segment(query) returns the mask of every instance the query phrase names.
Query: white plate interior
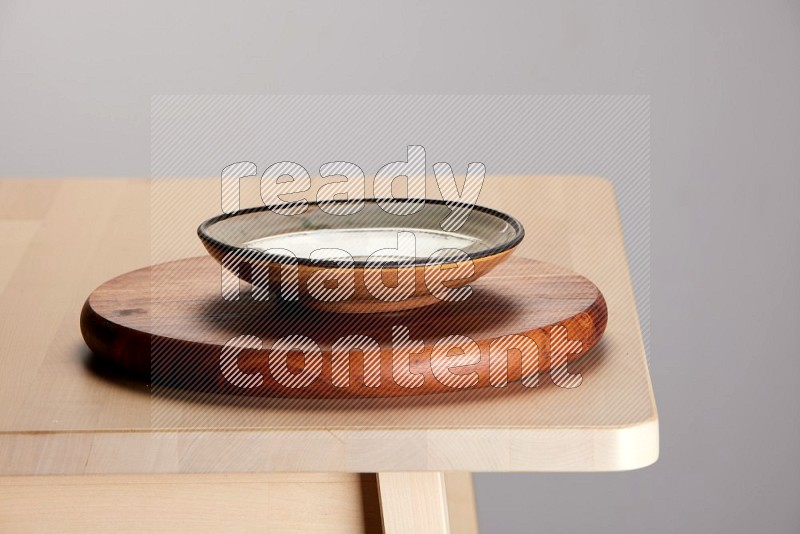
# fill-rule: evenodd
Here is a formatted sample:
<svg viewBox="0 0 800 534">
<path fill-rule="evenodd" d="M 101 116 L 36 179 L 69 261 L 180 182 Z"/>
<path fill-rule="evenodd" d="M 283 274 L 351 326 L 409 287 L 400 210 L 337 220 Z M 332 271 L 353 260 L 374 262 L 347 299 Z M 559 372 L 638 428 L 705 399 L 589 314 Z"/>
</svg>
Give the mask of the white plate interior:
<svg viewBox="0 0 800 534">
<path fill-rule="evenodd" d="M 463 251 L 489 246 L 474 236 L 432 229 L 386 228 L 348 228 L 346 229 L 324 229 L 269 236 L 243 243 L 245 247 L 268 252 L 273 255 L 321 260 L 338 260 L 352 258 L 357 261 L 390 261 L 415 260 L 429 258 L 438 251 L 446 249 L 455 249 Z"/>
</svg>

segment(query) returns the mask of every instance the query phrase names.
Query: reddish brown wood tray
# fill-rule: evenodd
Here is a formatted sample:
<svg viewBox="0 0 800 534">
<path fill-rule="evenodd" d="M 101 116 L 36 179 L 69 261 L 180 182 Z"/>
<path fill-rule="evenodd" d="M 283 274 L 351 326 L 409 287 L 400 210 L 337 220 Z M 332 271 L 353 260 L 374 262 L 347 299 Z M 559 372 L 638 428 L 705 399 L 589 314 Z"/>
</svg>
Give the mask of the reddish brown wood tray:
<svg viewBox="0 0 800 534">
<path fill-rule="evenodd" d="M 581 344 L 559 344 L 570 349 L 565 360 L 576 359 L 592 348 L 601 337 L 607 322 L 606 304 L 599 289 L 586 278 L 557 266 L 524 258 L 513 258 L 473 284 L 473 295 L 463 302 L 439 304 L 401 312 L 355 315 L 325 313 L 275 300 L 257 301 L 245 290 L 237 301 L 226 301 L 221 297 L 220 266 L 211 257 L 198 257 L 157 265 L 124 274 L 101 285 L 88 297 L 81 315 L 81 328 L 86 343 L 98 356 L 113 361 L 135 375 L 160 384 L 229 394 L 292 397 L 378 397 L 455 392 L 465 388 L 501 386 L 507 381 L 521 380 L 523 370 L 538 369 L 541 381 L 551 379 L 545 372 L 550 366 L 551 338 L 557 333 Z M 347 336 L 367 336 L 375 341 L 380 352 L 351 351 L 350 358 L 334 357 L 337 340 Z M 271 350 L 277 341 L 290 336 L 303 336 L 319 346 L 319 354 Z M 247 350 L 228 350 L 223 358 L 223 348 L 241 335 L 258 344 Z M 403 358 L 400 332 L 407 332 L 409 340 L 425 343 Z M 521 338 L 504 338 L 513 335 L 525 336 L 535 343 L 535 350 Z M 468 352 L 447 349 L 460 343 Z"/>
</svg>

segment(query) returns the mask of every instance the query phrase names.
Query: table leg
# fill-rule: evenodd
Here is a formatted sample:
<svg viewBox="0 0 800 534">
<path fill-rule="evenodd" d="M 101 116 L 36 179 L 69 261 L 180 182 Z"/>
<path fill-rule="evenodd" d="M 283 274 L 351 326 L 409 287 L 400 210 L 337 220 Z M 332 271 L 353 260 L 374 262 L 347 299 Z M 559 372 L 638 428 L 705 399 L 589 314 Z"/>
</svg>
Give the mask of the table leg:
<svg viewBox="0 0 800 534">
<path fill-rule="evenodd" d="M 451 521 L 448 509 L 448 496 L 456 507 L 453 521 L 460 531 L 475 521 L 465 520 L 461 513 L 466 512 L 468 517 L 474 517 L 474 500 L 466 497 L 471 495 L 471 476 L 460 474 L 446 475 L 440 472 L 393 472 L 378 474 L 378 486 L 383 527 L 385 533 L 389 534 L 413 532 L 440 533 L 451 533 Z M 449 493 L 447 487 L 448 481 L 454 487 Z"/>
<path fill-rule="evenodd" d="M 479 530 L 472 474 L 468 472 L 447 472 L 444 474 L 450 530 L 454 534 L 478 534 Z"/>
</svg>

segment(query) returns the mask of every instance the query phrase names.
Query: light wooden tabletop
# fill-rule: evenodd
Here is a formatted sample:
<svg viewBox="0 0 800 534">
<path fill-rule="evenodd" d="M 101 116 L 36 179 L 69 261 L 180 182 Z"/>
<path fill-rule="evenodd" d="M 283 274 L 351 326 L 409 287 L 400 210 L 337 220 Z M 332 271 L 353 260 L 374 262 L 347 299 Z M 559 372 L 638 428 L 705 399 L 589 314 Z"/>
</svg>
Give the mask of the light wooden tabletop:
<svg viewBox="0 0 800 534">
<path fill-rule="evenodd" d="M 569 368 L 584 378 L 579 388 L 563 389 L 542 378 L 538 389 L 521 386 L 412 398 L 335 401 L 260 399 L 241 403 L 233 399 L 166 396 L 104 367 L 85 347 L 77 324 L 83 300 L 96 286 L 116 275 L 159 261 L 205 254 L 195 232 L 199 222 L 220 212 L 219 179 L 158 181 L 122 179 L 0 180 L 0 229 L 3 253 L 0 263 L 0 475 L 308 471 L 369 472 L 404 471 L 587 471 L 632 469 L 652 464 L 658 457 L 658 419 L 633 294 L 613 188 L 606 180 L 583 177 L 488 177 L 478 203 L 510 213 L 524 224 L 527 234 L 517 254 L 559 264 L 590 278 L 605 295 L 610 315 L 606 335 L 589 356 Z M 257 181 L 243 182 L 242 207 L 257 205 Z"/>
</svg>

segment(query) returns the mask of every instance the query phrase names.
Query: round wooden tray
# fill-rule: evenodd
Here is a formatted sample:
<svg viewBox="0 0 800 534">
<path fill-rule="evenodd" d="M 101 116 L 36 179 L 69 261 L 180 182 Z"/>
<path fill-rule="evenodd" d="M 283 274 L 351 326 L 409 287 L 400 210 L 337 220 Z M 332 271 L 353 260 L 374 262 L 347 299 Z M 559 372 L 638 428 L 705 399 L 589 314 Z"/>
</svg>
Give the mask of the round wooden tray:
<svg viewBox="0 0 800 534">
<path fill-rule="evenodd" d="M 501 386 L 538 370 L 541 378 L 550 367 L 551 337 L 566 335 L 557 346 L 570 349 L 566 361 L 581 357 L 599 341 L 607 322 L 607 308 L 600 290 L 586 278 L 554 265 L 523 258 L 513 258 L 472 284 L 473 294 L 463 302 L 443 302 L 423 308 L 401 312 L 355 315 L 324 313 L 281 301 L 275 295 L 266 300 L 255 300 L 244 283 L 239 300 L 227 301 L 221 297 L 221 268 L 211 257 L 198 257 L 161 264 L 127 273 L 104 283 L 89 296 L 81 313 L 81 329 L 87 345 L 100 357 L 111 360 L 133 374 L 158 384 L 227 394 L 290 397 L 381 397 L 452 392 L 467 388 Z M 362 350 L 343 351 L 342 337 L 356 336 Z"/>
</svg>

